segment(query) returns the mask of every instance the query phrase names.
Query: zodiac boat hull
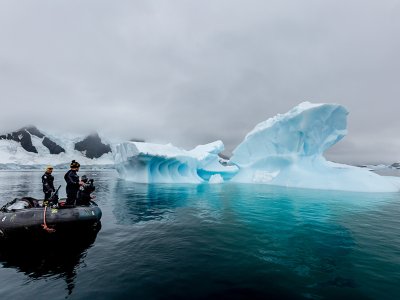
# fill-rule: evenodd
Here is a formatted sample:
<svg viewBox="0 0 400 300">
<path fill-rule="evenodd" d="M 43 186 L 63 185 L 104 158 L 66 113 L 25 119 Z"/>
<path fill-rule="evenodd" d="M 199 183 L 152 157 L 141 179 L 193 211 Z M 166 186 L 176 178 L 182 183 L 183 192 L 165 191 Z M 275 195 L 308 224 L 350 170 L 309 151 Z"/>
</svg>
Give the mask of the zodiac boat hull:
<svg viewBox="0 0 400 300">
<path fill-rule="evenodd" d="M 100 222 L 102 214 L 101 210 L 93 200 L 88 206 L 79 206 L 67 208 L 55 208 L 47 207 L 44 220 L 45 207 L 37 207 L 8 211 L 4 209 L 0 212 L 0 238 L 4 239 L 26 234 L 34 235 L 47 232 L 42 228 L 45 223 L 49 228 L 53 229 L 57 232 L 69 232 L 97 226 Z"/>
</svg>

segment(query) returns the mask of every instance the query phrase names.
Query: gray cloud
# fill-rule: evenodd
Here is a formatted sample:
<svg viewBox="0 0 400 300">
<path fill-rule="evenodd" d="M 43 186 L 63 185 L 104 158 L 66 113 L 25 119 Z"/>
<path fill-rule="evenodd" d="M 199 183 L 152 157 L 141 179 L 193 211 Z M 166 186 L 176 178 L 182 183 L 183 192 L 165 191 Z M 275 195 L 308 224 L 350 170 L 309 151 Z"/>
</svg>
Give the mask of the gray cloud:
<svg viewBox="0 0 400 300">
<path fill-rule="evenodd" d="M 400 161 L 399 113 L 400 43 L 400 2 L 387 0 L 377 2 L 351 1 L 256 1 L 56 1 L 37 1 L 4 1 L 0 2 L 0 129 L 5 132 L 29 124 L 35 124 L 44 129 L 49 128 L 73 132 L 98 130 L 107 135 L 128 139 L 134 137 L 157 142 L 170 142 L 183 147 L 189 147 L 219 139 L 223 140 L 229 153 L 257 123 L 279 113 L 283 113 L 302 101 L 340 103 L 349 109 L 349 135 L 326 155 L 337 161 L 358 163 Z"/>
</svg>

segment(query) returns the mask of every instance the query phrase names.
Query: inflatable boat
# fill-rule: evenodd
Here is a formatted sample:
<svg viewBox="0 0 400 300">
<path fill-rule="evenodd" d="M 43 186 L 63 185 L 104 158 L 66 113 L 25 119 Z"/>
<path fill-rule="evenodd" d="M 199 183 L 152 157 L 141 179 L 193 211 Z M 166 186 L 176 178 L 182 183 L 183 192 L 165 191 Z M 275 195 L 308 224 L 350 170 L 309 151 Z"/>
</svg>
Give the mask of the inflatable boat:
<svg viewBox="0 0 400 300">
<path fill-rule="evenodd" d="M 60 199 L 57 205 L 50 207 L 43 207 L 42 204 L 43 201 L 28 197 L 23 198 L 17 198 L 0 208 L 0 239 L 18 238 L 24 235 L 28 235 L 36 237 L 56 232 L 61 233 L 75 232 L 100 226 L 100 221 L 102 213 L 96 202 L 90 201 L 89 205 L 83 206 L 77 206 L 69 207 L 65 206 L 65 199 Z"/>
</svg>

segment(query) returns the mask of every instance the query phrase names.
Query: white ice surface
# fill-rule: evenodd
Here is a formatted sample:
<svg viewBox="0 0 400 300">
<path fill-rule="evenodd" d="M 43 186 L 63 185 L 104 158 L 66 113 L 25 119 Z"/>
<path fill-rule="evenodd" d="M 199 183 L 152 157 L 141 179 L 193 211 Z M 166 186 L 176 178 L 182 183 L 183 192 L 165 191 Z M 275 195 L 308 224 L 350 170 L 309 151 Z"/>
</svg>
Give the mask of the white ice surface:
<svg viewBox="0 0 400 300">
<path fill-rule="evenodd" d="M 115 148 L 115 152 L 114 156 L 116 168 L 122 178 L 132 181 L 146 183 L 200 183 L 209 180 L 213 175 L 217 174 L 220 176 L 231 176 L 236 173 L 238 167 L 225 167 L 220 164 L 218 155 L 224 148 L 222 141 L 217 141 L 205 145 L 201 145 L 189 151 L 174 146 L 170 144 L 165 145 L 159 144 L 136 142 L 126 142 L 118 144 Z M 216 176 L 213 180 L 217 180 Z"/>
<path fill-rule="evenodd" d="M 231 181 L 246 183 L 260 183 L 292 187 L 367 192 L 398 192 L 400 188 L 396 181 L 387 177 L 381 176 L 361 168 L 330 162 L 323 157 L 323 153 L 346 135 L 347 110 L 342 106 L 334 104 L 312 104 L 305 101 L 285 114 L 278 115 L 259 124 L 248 134 L 245 139 L 233 152 L 230 162 L 238 166 L 240 170 Z"/>
<path fill-rule="evenodd" d="M 323 153 L 347 134 L 347 111 L 343 106 L 335 104 L 315 104 L 304 102 L 295 107 L 287 113 L 278 115 L 258 124 L 245 138 L 243 142 L 234 150 L 233 155 L 228 164 L 221 165 L 218 155 L 224 148 L 221 141 L 199 146 L 190 151 L 178 148 L 170 144 L 164 145 L 146 143 L 128 142 L 122 143 L 116 146 L 114 155 L 116 168 L 122 178 L 138 182 L 153 183 L 198 183 L 202 182 L 217 183 L 229 181 L 247 183 L 267 184 L 291 187 L 366 192 L 398 192 L 400 188 L 400 178 L 380 176 L 366 169 L 330 162 L 324 158 Z"/>
</svg>

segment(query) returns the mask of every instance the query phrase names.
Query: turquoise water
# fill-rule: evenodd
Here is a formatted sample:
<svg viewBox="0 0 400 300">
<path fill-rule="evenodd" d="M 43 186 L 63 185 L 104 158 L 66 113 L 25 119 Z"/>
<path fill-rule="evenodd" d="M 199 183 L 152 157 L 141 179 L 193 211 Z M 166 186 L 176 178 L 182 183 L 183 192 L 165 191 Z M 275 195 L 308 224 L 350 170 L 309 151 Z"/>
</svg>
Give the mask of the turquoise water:
<svg viewBox="0 0 400 300">
<path fill-rule="evenodd" d="M 97 188 L 97 201 L 103 212 L 102 229 L 95 237 L 82 242 L 68 241 L 67 245 L 45 245 L 44 252 L 42 246 L 35 245 L 14 255 L 0 248 L 0 295 L 2 299 L 29 299 L 34 294 L 36 298 L 69 299 L 260 299 L 273 298 L 306 299 L 398 299 L 400 295 L 400 194 L 373 194 L 293 189 L 260 185 L 231 184 L 211 185 L 151 185 L 131 183 L 118 179 L 115 171 L 88 171 L 79 173 L 94 177 Z M 29 195 L 40 197 L 40 171 L 10 172 L 2 171 L 0 175 L 0 204 L 18 196 Z M 60 184 L 63 173 L 56 173 L 56 181 Z M 35 246 L 41 249 L 35 252 Z"/>
</svg>

